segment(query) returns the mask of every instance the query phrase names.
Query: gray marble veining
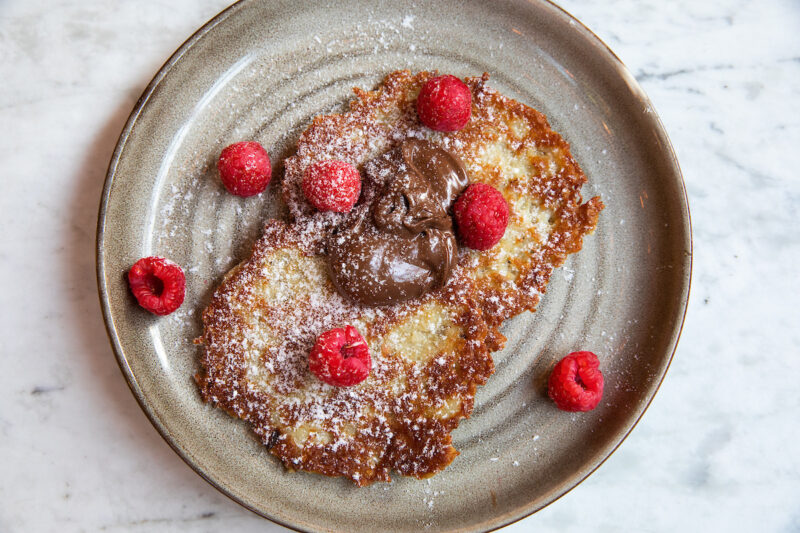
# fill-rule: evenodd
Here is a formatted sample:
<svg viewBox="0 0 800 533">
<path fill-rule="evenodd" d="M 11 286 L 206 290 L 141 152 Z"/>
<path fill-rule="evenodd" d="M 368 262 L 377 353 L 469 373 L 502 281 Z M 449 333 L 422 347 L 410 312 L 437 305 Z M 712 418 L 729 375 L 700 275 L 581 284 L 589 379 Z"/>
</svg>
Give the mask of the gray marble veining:
<svg viewBox="0 0 800 533">
<path fill-rule="evenodd" d="M 800 187 L 800 5 L 790 0 L 680 2 L 567 0 L 559 3 L 602 38 L 629 67 L 651 98 L 678 154 L 688 189 L 694 232 L 693 290 L 683 336 L 668 376 L 644 418 L 616 453 L 583 484 L 541 512 L 505 529 L 509 531 L 800 531 L 800 467 L 797 382 L 800 375 L 800 284 L 798 280 Z M 151 427 L 125 385 L 109 347 L 98 308 L 94 272 L 94 242 L 97 207 L 108 160 L 128 114 L 154 72 L 181 42 L 228 3 L 220 0 L 127 3 L 8 0 L 0 5 L 0 160 L 3 164 L 0 200 L 0 339 L 2 401 L 0 405 L 0 531 L 260 531 L 284 530 L 231 503 L 182 463 Z"/>
</svg>

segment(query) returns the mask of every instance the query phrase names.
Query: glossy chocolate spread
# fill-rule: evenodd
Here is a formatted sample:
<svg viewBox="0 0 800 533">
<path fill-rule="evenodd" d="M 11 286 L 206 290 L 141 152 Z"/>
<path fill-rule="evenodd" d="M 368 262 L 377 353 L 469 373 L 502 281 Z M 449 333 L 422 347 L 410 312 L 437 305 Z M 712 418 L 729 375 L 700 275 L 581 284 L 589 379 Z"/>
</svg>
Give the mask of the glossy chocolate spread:
<svg viewBox="0 0 800 533">
<path fill-rule="evenodd" d="M 377 162 L 377 173 L 390 176 L 377 200 L 363 215 L 330 237 L 327 244 L 327 263 L 330 276 L 339 293 L 352 300 L 370 306 L 388 305 L 419 297 L 431 289 L 443 286 L 451 276 L 456 262 L 457 245 L 449 210 L 456 197 L 466 188 L 468 181 L 464 166 L 457 156 L 424 140 L 407 139 L 390 154 Z"/>
</svg>

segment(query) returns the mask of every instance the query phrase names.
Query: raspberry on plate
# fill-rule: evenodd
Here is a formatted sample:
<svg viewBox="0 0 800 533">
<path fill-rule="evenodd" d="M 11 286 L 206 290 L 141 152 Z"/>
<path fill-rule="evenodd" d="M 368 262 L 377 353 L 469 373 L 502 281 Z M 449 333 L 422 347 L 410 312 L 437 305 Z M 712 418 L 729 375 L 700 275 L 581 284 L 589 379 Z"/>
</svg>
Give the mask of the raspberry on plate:
<svg viewBox="0 0 800 533">
<path fill-rule="evenodd" d="M 223 185 L 232 194 L 244 197 L 252 196 L 263 192 L 270 181 L 272 172 L 270 159 L 266 151 L 259 143 L 252 141 L 246 141 L 233 144 L 222 150 L 217 165 Z"/>
<path fill-rule="evenodd" d="M 127 275 L 129 286 L 141 307 L 157 315 L 167 315 L 178 309 L 183 302 L 185 295 L 185 276 L 180 266 L 167 259 L 159 257 L 146 257 L 139 260 L 132 266 Z"/>
<path fill-rule="evenodd" d="M 572 352 L 556 364 L 549 378 L 548 389 L 549 395 L 559 409 L 572 412 L 581 411 L 590 411 L 598 405 L 602 397 L 604 384 L 604 379 L 599 367 L 599 360 L 594 353 L 588 351 Z"/>
<path fill-rule="evenodd" d="M 454 214 L 459 237 L 464 245 L 470 248 L 478 250 L 488 250 L 498 243 L 504 235 L 509 219 L 509 210 L 507 202 L 500 192 L 491 186 L 483 183 L 473 183 L 459 196 L 454 205 Z"/>
<path fill-rule="evenodd" d="M 444 75 L 429 79 L 420 91 L 417 101 L 417 112 L 421 122 L 426 126 L 434 130 L 447 132 L 461 130 L 469 121 L 471 116 L 472 94 L 466 84 L 457 77 L 450 75 Z"/>
<path fill-rule="evenodd" d="M 313 163 L 306 168 L 301 185 L 304 194 L 309 202 L 320 211 L 349 212 L 358 200 L 361 190 L 361 178 L 358 170 L 348 163 L 338 160 L 326 160 Z"/>
<path fill-rule="evenodd" d="M 350 386 L 358 384 L 366 379 L 371 369 L 371 359 L 368 346 L 365 340 L 355 327 L 348 325 L 344 328 L 336 328 L 321 334 L 317 340 L 309 355 L 309 369 L 322 381 L 334 386 Z"/>
</svg>

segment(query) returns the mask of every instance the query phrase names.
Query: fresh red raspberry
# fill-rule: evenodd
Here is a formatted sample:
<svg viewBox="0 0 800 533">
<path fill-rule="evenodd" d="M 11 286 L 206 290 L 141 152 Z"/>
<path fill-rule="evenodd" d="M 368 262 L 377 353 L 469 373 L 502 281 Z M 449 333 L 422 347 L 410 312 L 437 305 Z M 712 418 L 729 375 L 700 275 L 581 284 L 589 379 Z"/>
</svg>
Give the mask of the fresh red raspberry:
<svg viewBox="0 0 800 533">
<path fill-rule="evenodd" d="M 473 183 L 458 198 L 454 205 L 454 215 L 459 236 L 463 244 L 470 248 L 478 250 L 488 250 L 498 243 L 502 238 L 508 224 L 509 216 L 508 204 L 500 192 L 491 186 L 483 183 Z"/>
<path fill-rule="evenodd" d="M 458 78 L 450 74 L 429 79 L 420 91 L 417 101 L 417 111 L 421 122 L 428 127 L 437 131 L 456 131 L 462 129 L 468 122 L 471 116 L 471 105 L 472 95 L 467 85 Z"/>
<path fill-rule="evenodd" d="M 361 187 L 361 178 L 358 170 L 346 162 L 337 160 L 326 160 L 313 163 L 306 168 L 301 186 L 304 194 L 310 203 L 319 210 L 324 211 L 346 212 L 351 210 L 359 198 Z"/>
<path fill-rule="evenodd" d="M 548 392 L 558 408 L 567 411 L 590 411 L 598 405 L 602 397 L 604 384 L 604 379 L 599 367 L 599 360 L 594 353 L 588 351 L 572 352 L 556 364 L 549 378 Z"/>
<path fill-rule="evenodd" d="M 336 328 L 321 334 L 317 340 L 309 355 L 309 369 L 322 381 L 334 386 L 350 386 L 358 384 L 366 379 L 371 369 L 371 359 L 368 346 L 365 340 L 355 327 L 348 325 L 344 328 Z"/>
<path fill-rule="evenodd" d="M 181 267 L 167 259 L 159 257 L 146 257 L 139 260 L 132 266 L 127 275 L 129 286 L 140 305 L 147 310 L 158 315 L 167 315 L 178 309 L 184 300 L 185 294 L 185 277 Z"/>
<path fill-rule="evenodd" d="M 246 197 L 255 195 L 264 191 L 270 181 L 272 172 L 270 160 L 266 151 L 259 143 L 251 141 L 234 143 L 222 150 L 217 164 L 223 185 L 231 193 L 238 196 Z"/>
</svg>

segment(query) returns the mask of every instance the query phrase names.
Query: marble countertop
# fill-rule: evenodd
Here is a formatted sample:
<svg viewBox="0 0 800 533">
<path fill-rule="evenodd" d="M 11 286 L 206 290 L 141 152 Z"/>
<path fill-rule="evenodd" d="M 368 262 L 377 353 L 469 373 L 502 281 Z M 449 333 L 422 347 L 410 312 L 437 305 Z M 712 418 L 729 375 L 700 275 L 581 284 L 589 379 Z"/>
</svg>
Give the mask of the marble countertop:
<svg viewBox="0 0 800 533">
<path fill-rule="evenodd" d="M 693 288 L 683 335 L 667 378 L 645 416 L 619 450 L 588 480 L 549 507 L 503 531 L 800 531 L 800 393 L 800 275 L 800 237 L 796 215 L 800 206 L 800 5 L 795 0 L 613 1 L 564 0 L 559 3 L 600 36 L 628 66 L 649 95 L 670 136 L 684 172 L 694 227 Z M 94 266 L 97 207 L 108 162 L 121 128 L 139 95 L 163 62 L 195 29 L 226 6 L 226 0 L 119 2 L 92 0 L 6 0 L 0 4 L 0 140 L 0 310 L 0 391 L 0 532 L 77 531 L 285 531 L 228 500 L 193 472 L 158 435 L 132 397 L 112 355 L 98 305 Z"/>
</svg>

